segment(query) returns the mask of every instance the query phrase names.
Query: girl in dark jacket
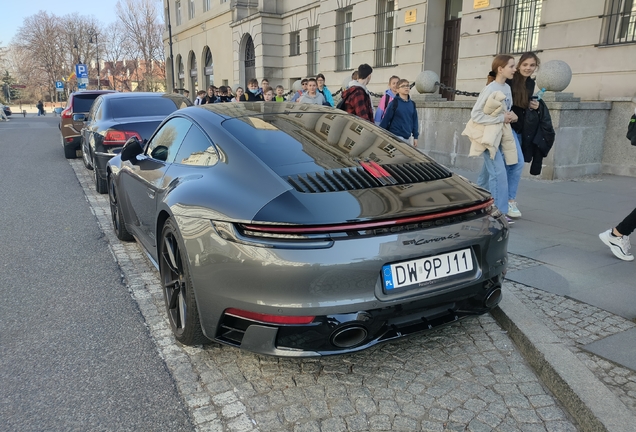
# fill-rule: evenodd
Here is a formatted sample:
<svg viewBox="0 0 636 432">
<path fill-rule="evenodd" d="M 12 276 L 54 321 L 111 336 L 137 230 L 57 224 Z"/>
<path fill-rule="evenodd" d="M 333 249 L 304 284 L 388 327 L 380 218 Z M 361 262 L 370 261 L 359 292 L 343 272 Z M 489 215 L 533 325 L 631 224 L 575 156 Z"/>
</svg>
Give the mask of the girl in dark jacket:
<svg viewBox="0 0 636 432">
<path fill-rule="evenodd" d="M 419 122 L 415 103 L 411 100 L 409 95 L 410 91 L 409 81 L 405 79 L 400 79 L 397 85 L 398 89 L 398 94 L 390 103 L 386 109 L 385 114 L 379 126 L 385 129 L 400 137 L 401 137 L 407 144 L 412 134 L 413 138 L 413 146 L 417 148 L 417 142 L 419 135 Z"/>
<path fill-rule="evenodd" d="M 535 82 L 531 77 L 537 69 L 540 63 L 539 58 L 532 52 L 523 53 L 518 62 L 517 69 L 512 80 L 508 80 L 511 90 L 513 101 L 512 111 L 517 115 L 518 120 L 511 124 L 517 145 L 517 151 L 519 159 L 519 163 L 512 165 L 507 165 L 506 169 L 508 177 L 508 216 L 514 218 L 518 218 L 522 216 L 517 206 L 516 197 L 517 191 L 525 161 L 521 146 L 525 115 L 526 110 L 535 110 L 539 107 L 539 103 L 531 98 L 534 92 Z"/>
</svg>

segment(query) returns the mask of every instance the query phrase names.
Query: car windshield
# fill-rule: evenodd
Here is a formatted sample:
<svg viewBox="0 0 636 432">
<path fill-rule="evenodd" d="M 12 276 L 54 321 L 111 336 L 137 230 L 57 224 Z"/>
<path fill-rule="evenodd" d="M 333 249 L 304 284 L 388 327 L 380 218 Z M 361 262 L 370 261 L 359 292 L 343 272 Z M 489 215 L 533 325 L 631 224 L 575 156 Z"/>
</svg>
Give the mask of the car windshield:
<svg viewBox="0 0 636 432">
<path fill-rule="evenodd" d="M 88 113 L 94 101 L 100 94 L 83 94 L 81 95 L 75 95 L 73 99 L 73 113 Z"/>
<path fill-rule="evenodd" d="M 343 168 L 351 165 L 356 159 L 369 160 L 382 164 L 422 163 L 436 163 L 412 147 L 400 141 L 383 129 L 359 118 L 332 110 L 328 112 L 307 112 L 291 110 L 283 113 L 258 114 L 225 120 L 222 124 L 224 128 L 271 168 L 281 176 Z"/>
<path fill-rule="evenodd" d="M 159 97 L 137 97 L 133 98 L 127 97 L 121 98 L 113 98 L 108 101 L 108 110 L 112 118 L 124 118 L 148 116 L 166 116 L 171 113 L 180 108 L 175 102 L 169 98 Z"/>
</svg>

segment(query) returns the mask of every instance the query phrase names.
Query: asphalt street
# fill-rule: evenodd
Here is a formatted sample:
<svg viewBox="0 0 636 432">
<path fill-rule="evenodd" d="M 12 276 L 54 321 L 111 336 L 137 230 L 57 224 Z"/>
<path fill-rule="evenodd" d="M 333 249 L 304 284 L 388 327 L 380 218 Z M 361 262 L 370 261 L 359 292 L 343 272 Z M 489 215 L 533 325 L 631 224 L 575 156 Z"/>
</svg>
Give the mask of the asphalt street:
<svg viewBox="0 0 636 432">
<path fill-rule="evenodd" d="M 0 252 L 3 280 L 3 299 L 0 305 L 0 429 L 5 431 L 80 430 L 193 430 L 193 425 L 172 376 L 159 354 L 137 305 L 122 280 L 122 274 L 98 226 L 75 174 L 63 154 L 58 128 L 59 116 L 13 118 L 10 122 L 0 124 Z"/>
</svg>

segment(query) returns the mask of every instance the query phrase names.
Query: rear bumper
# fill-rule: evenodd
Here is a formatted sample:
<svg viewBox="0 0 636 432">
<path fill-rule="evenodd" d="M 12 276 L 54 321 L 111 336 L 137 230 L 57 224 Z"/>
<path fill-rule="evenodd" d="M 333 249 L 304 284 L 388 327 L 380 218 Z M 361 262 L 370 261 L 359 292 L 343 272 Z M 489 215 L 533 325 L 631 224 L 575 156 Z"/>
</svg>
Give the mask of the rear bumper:
<svg viewBox="0 0 636 432">
<path fill-rule="evenodd" d="M 67 136 L 62 135 L 62 139 L 63 145 L 66 148 L 71 148 L 75 150 L 80 150 L 81 140 L 81 136 L 77 135 L 77 136 L 73 135 Z"/>
<path fill-rule="evenodd" d="M 115 156 L 115 153 L 96 152 L 94 155 L 93 162 L 94 166 L 93 169 L 95 170 L 96 174 L 100 179 L 105 180 L 107 177 L 106 170 L 108 162 L 111 158 Z"/>
<path fill-rule="evenodd" d="M 268 248 L 236 243 L 220 237 L 209 220 L 176 217 L 184 239 L 203 331 L 208 338 L 256 352 L 281 356 L 318 356 L 356 351 L 383 342 L 453 322 L 465 316 L 485 313 L 498 303 L 502 276 L 507 268 L 508 226 L 498 210 L 496 215 L 484 215 L 454 223 L 442 224 L 425 229 L 394 234 L 336 240 L 326 245 L 318 245 L 314 248 Z M 425 283 L 394 290 L 386 290 L 381 271 L 385 264 L 432 256 L 470 248 L 474 265 L 473 270 L 438 280 L 434 283 Z M 306 325 L 279 325 L 254 321 L 225 313 L 228 308 L 278 316 L 314 316 L 314 322 Z M 342 338 L 345 342 L 334 342 L 334 338 Z"/>
<path fill-rule="evenodd" d="M 283 357 L 314 357 L 350 353 L 366 349 L 375 345 L 410 336 L 450 324 L 469 316 L 483 314 L 495 307 L 501 301 L 501 286 L 504 274 L 499 274 L 491 279 L 438 298 L 434 305 L 427 299 L 385 308 L 316 317 L 310 325 L 275 325 L 253 321 L 224 313 L 215 341 L 262 354 Z"/>
</svg>

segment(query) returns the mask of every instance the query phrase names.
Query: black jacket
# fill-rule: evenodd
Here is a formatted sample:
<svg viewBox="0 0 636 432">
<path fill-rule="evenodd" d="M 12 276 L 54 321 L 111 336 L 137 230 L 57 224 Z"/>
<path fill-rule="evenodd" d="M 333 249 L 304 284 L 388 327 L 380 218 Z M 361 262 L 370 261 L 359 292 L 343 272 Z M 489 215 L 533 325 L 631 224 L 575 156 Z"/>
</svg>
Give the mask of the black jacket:
<svg viewBox="0 0 636 432">
<path fill-rule="evenodd" d="M 628 131 L 626 137 L 631 141 L 631 145 L 636 146 L 636 114 L 631 116 L 630 122 L 628 126 Z"/>
<path fill-rule="evenodd" d="M 539 175 L 541 172 L 542 159 L 547 156 L 555 141 L 555 133 L 548 108 L 543 100 L 539 100 L 539 108 L 536 110 L 526 110 L 521 136 L 521 146 L 525 162 L 531 162 L 530 175 Z"/>
<path fill-rule="evenodd" d="M 519 134 L 522 134 L 524 125 L 525 124 L 524 120 L 526 111 L 528 110 L 527 107 L 520 107 L 513 104 L 512 111 L 516 114 L 518 118 L 517 122 L 511 124 L 512 129 Z M 529 100 L 533 94 L 535 85 L 535 80 L 528 77 L 525 82 L 528 96 Z M 515 92 L 512 88 L 512 80 L 506 80 L 506 83 L 511 87 L 511 91 Z"/>
</svg>

